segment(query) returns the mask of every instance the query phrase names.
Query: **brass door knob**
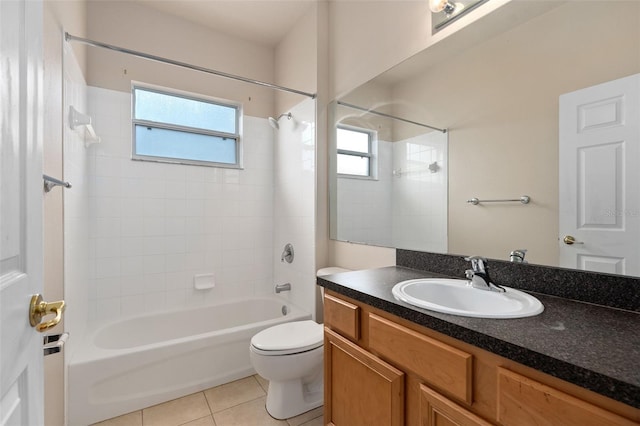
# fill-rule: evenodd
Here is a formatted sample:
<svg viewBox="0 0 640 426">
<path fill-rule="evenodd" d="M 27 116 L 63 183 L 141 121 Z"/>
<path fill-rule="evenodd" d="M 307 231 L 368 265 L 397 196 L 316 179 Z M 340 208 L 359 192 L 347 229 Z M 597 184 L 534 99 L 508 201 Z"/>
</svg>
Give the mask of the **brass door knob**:
<svg viewBox="0 0 640 426">
<path fill-rule="evenodd" d="M 579 244 L 583 244 L 585 243 L 576 241 L 573 236 L 568 235 L 564 237 L 563 242 L 568 245 Z"/>
<path fill-rule="evenodd" d="M 65 310 L 65 301 L 47 302 L 43 301 L 42 295 L 37 294 L 32 296 L 30 304 L 29 317 L 30 325 L 36 328 L 37 331 L 42 332 L 55 326 L 61 321 L 63 311 Z M 55 314 L 54 318 L 43 323 L 42 322 L 43 317 L 51 314 Z"/>
</svg>

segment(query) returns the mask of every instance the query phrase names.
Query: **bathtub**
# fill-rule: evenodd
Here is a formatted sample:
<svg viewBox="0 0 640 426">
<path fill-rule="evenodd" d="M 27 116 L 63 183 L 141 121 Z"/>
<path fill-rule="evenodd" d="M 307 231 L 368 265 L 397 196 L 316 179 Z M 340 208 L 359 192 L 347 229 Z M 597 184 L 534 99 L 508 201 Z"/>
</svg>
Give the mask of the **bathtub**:
<svg viewBox="0 0 640 426">
<path fill-rule="evenodd" d="M 69 361 L 67 373 L 67 419 L 70 426 L 86 425 L 137 410 L 254 374 L 249 355 L 250 338 L 256 333 L 275 324 L 310 319 L 311 315 L 280 299 L 264 297 L 176 311 L 162 312 L 113 322 L 88 333 Z"/>
</svg>

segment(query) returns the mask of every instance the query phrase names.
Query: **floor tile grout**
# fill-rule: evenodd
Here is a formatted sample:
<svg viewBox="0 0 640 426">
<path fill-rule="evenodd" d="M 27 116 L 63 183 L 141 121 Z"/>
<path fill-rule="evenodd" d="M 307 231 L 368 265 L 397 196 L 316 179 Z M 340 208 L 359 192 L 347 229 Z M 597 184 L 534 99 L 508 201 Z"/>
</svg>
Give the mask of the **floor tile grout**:
<svg viewBox="0 0 640 426">
<path fill-rule="evenodd" d="M 223 409 L 216 411 L 211 410 L 211 414 L 214 415 L 218 413 L 232 409 L 247 403 L 252 402 L 265 397 L 265 395 L 262 395 L 262 396 L 241 402 L 232 406 L 227 407 Z"/>
</svg>

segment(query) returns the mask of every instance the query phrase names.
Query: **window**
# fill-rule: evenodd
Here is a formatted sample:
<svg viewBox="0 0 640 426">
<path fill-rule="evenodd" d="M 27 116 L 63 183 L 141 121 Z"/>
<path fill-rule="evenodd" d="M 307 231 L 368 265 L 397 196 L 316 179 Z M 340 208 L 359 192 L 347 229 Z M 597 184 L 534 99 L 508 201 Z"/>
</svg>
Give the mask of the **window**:
<svg viewBox="0 0 640 426">
<path fill-rule="evenodd" d="M 350 176 L 369 178 L 375 178 L 375 161 L 374 150 L 375 132 L 363 129 L 343 126 L 338 126 L 337 131 L 337 170 L 338 174 Z"/>
<path fill-rule="evenodd" d="M 240 167 L 240 130 L 241 108 L 238 104 L 226 103 L 206 97 L 137 84 L 132 87 L 133 99 L 133 148 L 132 159 L 224 167 Z"/>
</svg>

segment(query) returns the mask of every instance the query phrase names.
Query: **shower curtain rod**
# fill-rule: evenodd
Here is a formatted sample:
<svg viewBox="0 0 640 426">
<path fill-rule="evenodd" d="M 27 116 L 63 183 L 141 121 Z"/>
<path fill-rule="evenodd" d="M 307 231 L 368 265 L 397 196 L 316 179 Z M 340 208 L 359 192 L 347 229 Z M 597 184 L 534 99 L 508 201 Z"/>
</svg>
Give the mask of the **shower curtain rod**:
<svg viewBox="0 0 640 426">
<path fill-rule="evenodd" d="M 370 109 L 365 108 L 355 105 L 347 103 L 341 101 L 337 101 L 337 104 L 343 106 L 362 111 L 376 115 L 394 119 L 404 122 L 420 126 L 439 131 L 443 133 L 447 133 L 447 129 L 442 129 L 421 123 L 391 115 L 380 112 Z"/>
<path fill-rule="evenodd" d="M 65 32 L 65 39 L 67 42 L 74 41 L 88 45 L 102 48 L 146 59 L 164 63 L 197 71 L 215 75 L 226 78 L 237 80 L 278 90 L 297 94 L 315 99 L 317 94 L 309 93 L 302 91 L 239 76 L 195 65 L 141 52 L 128 49 L 92 40 L 75 36 Z"/>
</svg>

